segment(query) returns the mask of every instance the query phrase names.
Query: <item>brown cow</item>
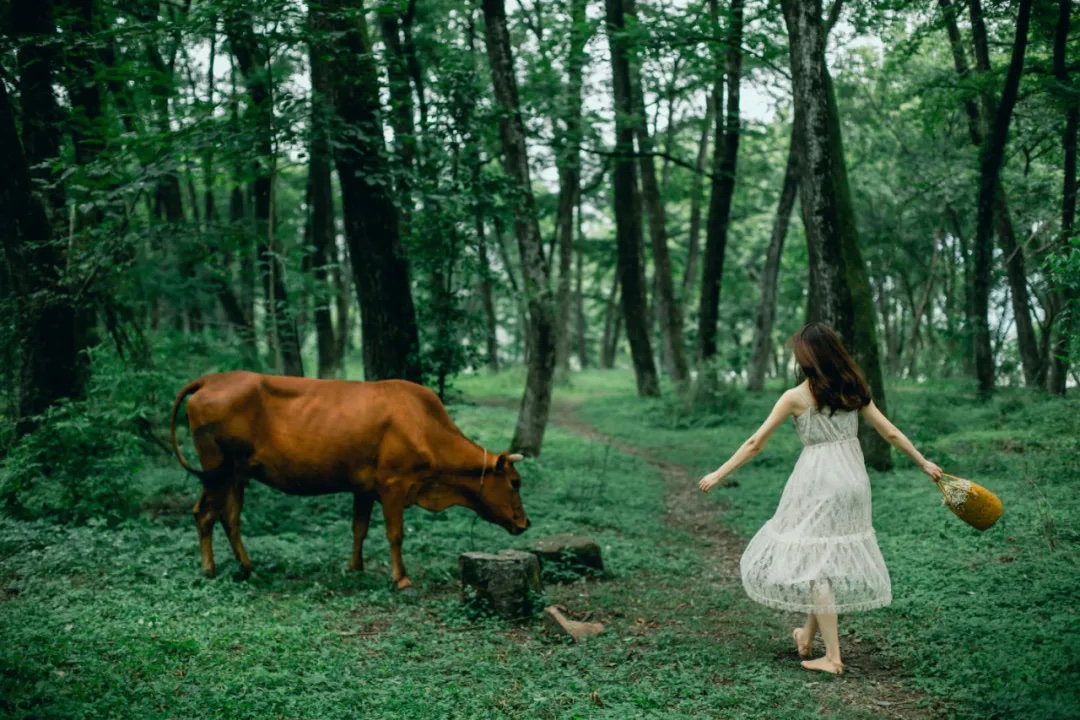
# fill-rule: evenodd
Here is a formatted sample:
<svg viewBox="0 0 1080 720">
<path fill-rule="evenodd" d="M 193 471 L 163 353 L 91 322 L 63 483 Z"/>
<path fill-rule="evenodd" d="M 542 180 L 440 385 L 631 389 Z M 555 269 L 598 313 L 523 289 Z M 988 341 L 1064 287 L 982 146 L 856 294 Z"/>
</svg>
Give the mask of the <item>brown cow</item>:
<svg viewBox="0 0 1080 720">
<path fill-rule="evenodd" d="M 433 391 L 408 381 L 351 382 L 262 375 L 248 372 L 209 374 L 190 383 L 176 396 L 171 418 L 172 445 L 182 466 L 201 479 L 204 488 L 194 507 L 203 571 L 211 577 L 215 571 L 211 539 L 215 521 L 220 520 L 245 575 L 252 567 L 241 541 L 239 523 L 247 481 L 252 478 L 289 494 L 312 495 L 346 492 L 354 494 L 352 570 L 362 570 L 362 549 L 374 501 L 381 502 L 391 553 L 393 579 L 401 590 L 411 587 L 401 557 L 404 508 L 416 505 L 435 512 L 460 504 L 516 535 L 530 526 L 519 497 L 520 476 L 512 464 L 523 456 L 489 452 L 463 435 Z M 188 395 L 187 412 L 190 428 L 203 470 L 192 467 L 181 454 L 176 439 L 176 419 L 181 404 Z"/>
</svg>

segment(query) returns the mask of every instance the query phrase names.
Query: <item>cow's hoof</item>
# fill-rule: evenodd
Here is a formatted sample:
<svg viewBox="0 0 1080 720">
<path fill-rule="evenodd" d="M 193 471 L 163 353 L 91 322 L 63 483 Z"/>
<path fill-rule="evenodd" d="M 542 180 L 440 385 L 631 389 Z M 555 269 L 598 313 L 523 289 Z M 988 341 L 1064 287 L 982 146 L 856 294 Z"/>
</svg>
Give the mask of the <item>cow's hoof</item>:
<svg viewBox="0 0 1080 720">
<path fill-rule="evenodd" d="M 202 567 L 202 573 L 206 578 L 213 579 L 216 575 L 216 571 L 213 566 L 209 567 Z"/>
<path fill-rule="evenodd" d="M 415 597 L 418 595 L 418 591 L 412 586 L 410 585 L 403 588 L 399 588 L 399 592 L 403 595 L 409 597 Z"/>
<path fill-rule="evenodd" d="M 235 572 L 233 578 L 234 580 L 242 582 L 243 581 L 247 581 L 251 577 L 253 573 L 253 569 L 250 565 L 246 567 L 242 567 Z"/>
</svg>

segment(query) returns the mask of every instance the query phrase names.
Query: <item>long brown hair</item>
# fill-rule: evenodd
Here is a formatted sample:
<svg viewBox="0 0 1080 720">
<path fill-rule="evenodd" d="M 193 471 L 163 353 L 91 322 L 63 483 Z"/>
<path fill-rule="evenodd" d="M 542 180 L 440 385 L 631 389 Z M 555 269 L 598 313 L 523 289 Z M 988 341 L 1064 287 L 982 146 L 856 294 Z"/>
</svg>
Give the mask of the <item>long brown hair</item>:
<svg viewBox="0 0 1080 720">
<path fill-rule="evenodd" d="M 798 376 L 808 380 L 814 398 L 820 409 L 828 408 L 830 412 L 859 410 L 871 402 L 871 391 L 858 366 L 835 332 L 827 324 L 816 322 L 808 324 L 792 336 L 789 341 L 799 368 Z"/>
</svg>

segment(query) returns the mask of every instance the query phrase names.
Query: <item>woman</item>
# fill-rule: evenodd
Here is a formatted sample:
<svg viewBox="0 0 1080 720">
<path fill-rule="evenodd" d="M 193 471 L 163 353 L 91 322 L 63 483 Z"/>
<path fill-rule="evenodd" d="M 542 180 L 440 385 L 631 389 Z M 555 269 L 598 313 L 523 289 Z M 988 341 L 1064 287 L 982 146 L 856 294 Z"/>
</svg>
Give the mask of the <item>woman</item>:
<svg viewBox="0 0 1080 720">
<path fill-rule="evenodd" d="M 764 423 L 725 464 L 699 481 L 699 486 L 705 493 L 763 450 L 773 431 L 792 415 L 804 448 L 786 485 L 776 513 L 751 540 L 740 561 L 744 589 L 753 600 L 773 608 L 807 613 L 806 623 L 792 632 L 800 657 L 811 657 L 814 634 L 820 630 L 826 649 L 824 657 L 801 662 L 805 668 L 837 674 L 843 671 L 837 626 L 837 614 L 883 607 L 891 602 L 890 579 L 872 528 L 870 485 L 857 435 L 859 411 L 874 429 L 936 481 L 943 471 L 925 458 L 876 407 L 864 377 L 837 335 L 823 323 L 811 323 L 794 335 L 790 341 L 803 383 L 783 394 Z"/>
</svg>

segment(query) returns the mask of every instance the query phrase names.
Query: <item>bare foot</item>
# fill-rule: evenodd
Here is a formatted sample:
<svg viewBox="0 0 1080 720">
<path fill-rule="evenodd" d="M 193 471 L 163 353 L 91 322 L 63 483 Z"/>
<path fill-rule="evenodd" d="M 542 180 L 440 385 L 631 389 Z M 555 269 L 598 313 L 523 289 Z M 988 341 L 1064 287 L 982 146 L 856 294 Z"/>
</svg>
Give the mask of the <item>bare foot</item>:
<svg viewBox="0 0 1080 720">
<path fill-rule="evenodd" d="M 843 663 L 830 660 L 826 657 L 822 657 L 814 660 L 802 661 L 802 666 L 808 670 L 819 671 L 834 674 L 842 674 L 844 670 Z"/>
<path fill-rule="evenodd" d="M 800 657 L 811 657 L 812 653 L 812 638 L 806 639 L 804 643 L 805 629 L 802 627 L 797 627 L 793 629 L 792 636 L 795 643 Z"/>
</svg>

